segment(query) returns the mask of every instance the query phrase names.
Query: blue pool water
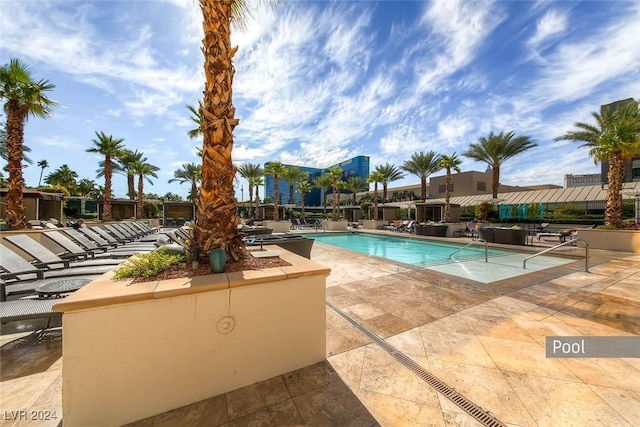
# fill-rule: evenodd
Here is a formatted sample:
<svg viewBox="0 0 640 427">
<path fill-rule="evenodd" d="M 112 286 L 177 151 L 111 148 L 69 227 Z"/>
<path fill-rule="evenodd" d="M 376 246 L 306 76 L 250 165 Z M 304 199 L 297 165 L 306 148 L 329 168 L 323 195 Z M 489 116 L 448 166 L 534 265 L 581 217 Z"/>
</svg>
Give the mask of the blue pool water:
<svg viewBox="0 0 640 427">
<path fill-rule="evenodd" d="M 371 235 L 360 233 L 324 233 L 306 235 L 319 242 L 362 253 L 376 256 L 408 264 L 427 266 L 452 262 L 449 255 L 462 247 L 462 245 L 440 242 L 409 239 L 400 237 Z M 472 245 L 454 255 L 454 260 L 484 259 L 484 245 Z M 490 248 L 489 253 L 490 257 L 510 254 L 512 252 Z"/>
</svg>

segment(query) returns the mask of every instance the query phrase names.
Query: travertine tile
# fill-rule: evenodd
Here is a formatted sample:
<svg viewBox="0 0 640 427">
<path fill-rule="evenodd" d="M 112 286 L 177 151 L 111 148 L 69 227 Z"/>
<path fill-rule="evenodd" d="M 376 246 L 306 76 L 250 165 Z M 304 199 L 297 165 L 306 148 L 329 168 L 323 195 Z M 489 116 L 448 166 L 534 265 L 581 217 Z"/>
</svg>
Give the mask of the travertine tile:
<svg viewBox="0 0 640 427">
<path fill-rule="evenodd" d="M 611 388 L 598 386 L 589 386 L 593 391 L 627 421 L 630 425 L 635 426 L 640 425 L 640 393 L 636 392 L 632 392 L 615 388 Z"/>
<path fill-rule="evenodd" d="M 436 359 L 430 359 L 431 372 L 442 381 L 485 410 L 490 412 L 501 421 L 523 426 L 535 426 L 535 422 L 530 416 L 520 400 L 513 392 L 512 388 L 497 368 L 489 368 L 478 366 L 453 363 Z"/>
<path fill-rule="evenodd" d="M 408 369 L 394 359 L 384 351 L 372 346 L 366 348 L 360 384 L 360 391 L 364 390 L 390 396 L 396 398 L 413 402 L 424 405 L 437 407 L 438 403 L 437 396 L 435 390 Z"/>
<path fill-rule="evenodd" d="M 307 392 L 318 388 L 339 380 L 339 377 L 333 368 L 328 362 L 324 361 L 295 371 L 284 375 L 283 378 L 290 395 L 294 397 Z"/>
<path fill-rule="evenodd" d="M 282 376 L 279 376 L 226 393 L 226 403 L 230 420 L 236 419 L 264 408 L 284 401 L 291 398 Z"/>
<path fill-rule="evenodd" d="M 538 425 L 559 426 L 627 426 L 632 427 L 629 423 L 587 385 L 577 382 L 546 377 L 509 372 L 503 372 L 504 376 L 520 399 L 533 419 Z"/>
<path fill-rule="evenodd" d="M 298 412 L 292 399 L 282 402 L 237 419 L 232 420 L 228 423 L 230 427 L 271 426 L 302 426 L 303 422 Z"/>
<path fill-rule="evenodd" d="M 305 425 L 346 426 L 357 426 L 368 427 L 376 424 L 376 421 L 354 394 L 342 381 L 335 381 L 331 383 L 304 393 L 293 398 L 294 402 Z"/>
<path fill-rule="evenodd" d="M 364 404 L 369 411 L 382 426 L 418 426 L 441 427 L 445 426 L 443 417 L 439 407 L 416 402 L 368 390 L 361 390 L 358 394 Z"/>
</svg>

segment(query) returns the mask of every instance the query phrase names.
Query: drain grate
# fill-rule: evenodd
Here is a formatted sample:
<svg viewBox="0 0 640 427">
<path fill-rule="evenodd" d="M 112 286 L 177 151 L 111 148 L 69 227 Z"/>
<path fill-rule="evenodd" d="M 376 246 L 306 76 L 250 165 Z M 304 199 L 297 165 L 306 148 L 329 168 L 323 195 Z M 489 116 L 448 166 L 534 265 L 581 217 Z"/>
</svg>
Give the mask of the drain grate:
<svg viewBox="0 0 640 427">
<path fill-rule="evenodd" d="M 506 425 L 497 419 L 490 413 L 468 399 L 427 371 L 406 355 L 369 330 L 346 314 L 341 310 L 337 308 L 327 301 L 326 303 L 329 307 L 367 336 L 372 339 L 375 343 L 398 361 L 417 375 L 424 381 L 446 397 L 455 404 L 485 426 L 492 427 L 506 427 Z"/>
</svg>

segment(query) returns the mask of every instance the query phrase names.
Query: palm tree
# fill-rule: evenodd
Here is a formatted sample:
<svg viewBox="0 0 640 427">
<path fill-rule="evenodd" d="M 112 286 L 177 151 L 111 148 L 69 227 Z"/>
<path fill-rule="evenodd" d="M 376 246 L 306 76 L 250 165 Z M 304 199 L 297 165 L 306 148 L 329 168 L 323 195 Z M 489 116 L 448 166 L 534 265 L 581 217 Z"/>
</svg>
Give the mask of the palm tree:
<svg viewBox="0 0 640 427">
<path fill-rule="evenodd" d="M 151 177 L 157 178 L 158 177 L 156 172 L 160 170 L 157 166 L 147 163 L 146 158 L 141 161 L 137 161 L 130 166 L 133 171 L 138 177 L 137 207 L 137 212 L 136 218 L 140 218 L 143 213 L 144 180 L 146 179 L 151 185 L 153 183 L 150 178 Z"/>
<path fill-rule="evenodd" d="M 421 199 L 426 201 L 427 191 L 427 178 L 434 173 L 440 170 L 440 155 L 433 151 L 425 153 L 421 151 L 412 155 L 410 160 L 405 161 L 401 167 L 399 168 L 403 170 L 419 177 L 421 182 Z"/>
<path fill-rule="evenodd" d="M 345 183 L 344 188 L 348 190 L 352 193 L 352 204 L 355 206 L 357 202 L 356 197 L 357 199 L 357 192 L 362 191 L 368 188 L 367 184 L 361 177 L 357 176 L 350 176 Z"/>
<path fill-rule="evenodd" d="M 199 111 L 202 116 L 203 149 L 202 182 L 198 207 L 198 215 L 194 229 L 195 239 L 203 261 L 207 258 L 212 249 L 223 248 L 233 259 L 238 260 L 246 251 L 244 243 L 237 229 L 238 219 L 234 186 L 236 169 L 232 161 L 233 130 L 238 123 L 232 101 L 232 89 L 234 70 L 232 59 L 237 49 L 231 46 L 231 22 L 242 28 L 250 14 L 247 13 L 247 2 L 241 1 L 199 0 L 203 18 L 204 36 L 202 50 L 205 59 L 204 64 L 205 83 L 202 106 Z"/>
<path fill-rule="evenodd" d="M 129 200 L 135 200 L 136 196 L 135 183 L 134 184 L 136 174 L 133 169 L 134 165 L 139 162 L 146 162 L 147 159 L 141 151 L 122 150 L 124 151 L 118 156 L 114 158 L 113 169 L 113 173 L 116 173 L 126 175 L 127 179 L 128 193 Z"/>
<path fill-rule="evenodd" d="M 119 156 L 124 149 L 123 143 L 124 139 L 114 139 L 112 135 L 107 135 L 103 132 L 95 131 L 97 138 L 92 140 L 93 146 L 85 151 L 87 152 L 100 154 L 105 156 L 103 167 L 103 175 L 105 180 L 104 193 L 103 221 L 112 221 L 111 205 L 112 187 L 113 159 Z"/>
<path fill-rule="evenodd" d="M 46 80 L 35 81 L 29 67 L 18 59 L 11 59 L 9 63 L 0 68 L 0 98 L 4 101 L 4 110 L 7 115 L 5 129 L 7 135 L 6 140 L 8 171 L 8 191 L 5 197 L 7 222 L 11 230 L 26 228 L 26 220 L 23 199 L 23 191 L 24 183 L 22 167 L 24 144 L 24 124 L 30 116 L 45 118 L 49 117 L 56 103 L 47 97 L 49 91 L 53 90 L 55 86 Z"/>
<path fill-rule="evenodd" d="M 48 161 L 44 159 L 37 163 L 38 167 L 42 168 L 41 169 L 38 185 L 39 186 L 41 185 L 42 177 L 44 170 L 44 169 L 49 167 Z"/>
<path fill-rule="evenodd" d="M 378 220 L 378 183 L 382 182 L 386 178 L 379 172 L 375 170 L 369 174 L 367 178 L 368 183 L 374 182 L 374 196 L 373 200 L 374 208 L 374 220 Z"/>
<path fill-rule="evenodd" d="M 298 166 L 290 166 L 285 168 L 284 172 L 281 174 L 281 178 L 288 183 L 289 187 L 289 204 L 295 204 L 295 200 L 294 196 L 295 190 L 295 184 L 299 181 L 307 177 L 309 173 L 302 171 Z"/>
<path fill-rule="evenodd" d="M 197 165 L 193 163 L 182 163 L 182 169 L 174 171 L 174 178 L 168 180 L 168 183 L 176 182 L 183 183 L 189 183 L 191 186 L 189 197 L 192 203 L 196 204 L 198 197 L 198 184 L 201 178 L 201 165 Z"/>
<path fill-rule="evenodd" d="M 188 131 L 187 130 L 187 134 L 192 140 L 202 135 L 203 118 L 201 113 L 202 107 L 202 101 L 198 99 L 198 108 L 187 104 L 187 108 L 191 114 L 189 118 L 196 124 L 195 128 Z"/>
<path fill-rule="evenodd" d="M 608 161 L 609 163 L 607 196 L 605 214 L 605 225 L 620 227 L 622 223 L 622 201 L 621 192 L 624 175 L 625 163 L 640 154 L 640 114 L 637 102 L 631 99 L 614 109 L 606 105 L 601 107 L 600 113 L 593 112 L 592 115 L 596 121 L 595 125 L 587 123 L 578 122 L 574 124 L 577 129 L 554 139 L 557 140 L 569 140 L 585 143 L 581 146 L 590 147 L 590 154 L 596 163 Z"/>
<path fill-rule="evenodd" d="M 332 178 L 327 175 L 323 175 L 315 179 L 314 186 L 322 191 L 323 195 L 323 214 L 326 216 L 328 190 L 332 183 Z"/>
<path fill-rule="evenodd" d="M 341 180 L 343 170 L 339 167 L 335 166 L 330 168 L 326 175 L 331 178 L 332 193 L 333 197 L 332 208 L 332 221 L 339 221 L 339 197 L 342 180 Z"/>
<path fill-rule="evenodd" d="M 479 138 L 478 143 L 471 143 L 467 151 L 461 155 L 486 163 L 492 168 L 492 197 L 496 200 L 499 186 L 500 166 L 507 160 L 532 148 L 538 145 L 527 136 L 518 136 L 512 131 L 507 133 L 503 132 L 496 135 L 492 132 L 486 137 Z"/>
<path fill-rule="evenodd" d="M 76 194 L 82 197 L 86 197 L 90 195 L 96 189 L 96 185 L 95 181 L 86 178 L 82 178 L 77 184 L 76 189 Z"/>
<path fill-rule="evenodd" d="M 440 168 L 446 170 L 445 193 L 445 204 L 443 218 L 444 222 L 450 222 L 451 210 L 450 205 L 451 183 L 451 171 L 453 170 L 459 173 L 461 172 L 460 165 L 463 161 L 459 158 L 455 152 L 451 155 L 441 155 L 440 157 L 439 164 Z"/>
<path fill-rule="evenodd" d="M 394 181 L 401 179 L 406 175 L 402 172 L 399 168 L 391 164 L 387 163 L 384 165 L 379 165 L 375 168 L 375 172 L 378 172 L 382 178 L 381 182 L 383 185 L 383 203 L 387 203 L 387 191 L 388 183 Z"/>
<path fill-rule="evenodd" d="M 312 191 L 312 187 L 308 180 L 305 178 L 303 179 L 297 183 L 297 192 L 301 194 L 301 215 L 304 220 L 305 208 L 305 195 L 311 192 Z"/>
<path fill-rule="evenodd" d="M 265 175 L 273 177 L 274 181 L 274 209 L 273 216 L 275 221 L 279 220 L 279 180 L 282 174 L 286 172 L 286 167 L 279 160 L 274 162 L 269 162 L 265 164 L 264 171 Z"/>
<path fill-rule="evenodd" d="M 64 164 L 59 168 L 49 174 L 45 178 L 45 184 L 49 185 L 62 187 L 66 189 L 70 194 L 74 194 L 77 184 L 76 180 L 79 176 L 78 173 L 70 169 L 68 165 Z"/>
<path fill-rule="evenodd" d="M 260 180 L 264 174 L 264 170 L 262 168 L 259 164 L 243 163 L 238 168 L 238 172 L 243 179 L 247 180 L 249 192 L 249 202 L 251 206 L 253 202 L 253 197 L 254 187 L 256 187 L 256 196 L 257 192 L 256 180 Z M 255 215 L 255 213 L 252 214 Z"/>
<path fill-rule="evenodd" d="M 254 178 L 253 183 L 255 187 L 255 207 L 254 216 L 256 215 L 259 210 L 260 199 L 259 196 L 259 188 L 260 186 L 264 186 L 264 181 L 262 176 L 261 176 Z"/>
</svg>

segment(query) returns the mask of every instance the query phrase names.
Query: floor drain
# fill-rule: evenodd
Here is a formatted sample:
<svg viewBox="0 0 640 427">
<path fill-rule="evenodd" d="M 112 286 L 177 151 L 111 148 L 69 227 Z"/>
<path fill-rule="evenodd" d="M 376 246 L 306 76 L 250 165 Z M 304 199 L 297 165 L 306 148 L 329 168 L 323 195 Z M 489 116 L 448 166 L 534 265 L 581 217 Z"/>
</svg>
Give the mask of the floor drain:
<svg viewBox="0 0 640 427">
<path fill-rule="evenodd" d="M 410 358 L 385 341 L 327 301 L 325 304 L 375 342 L 379 346 L 398 361 L 439 392 L 445 396 L 451 401 L 485 426 L 492 427 L 506 427 L 506 425 L 497 419 L 491 414 L 465 397 L 423 368 Z"/>
</svg>

